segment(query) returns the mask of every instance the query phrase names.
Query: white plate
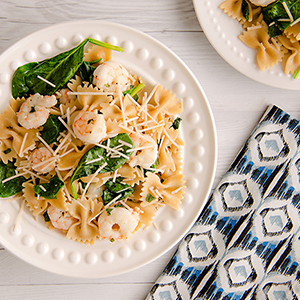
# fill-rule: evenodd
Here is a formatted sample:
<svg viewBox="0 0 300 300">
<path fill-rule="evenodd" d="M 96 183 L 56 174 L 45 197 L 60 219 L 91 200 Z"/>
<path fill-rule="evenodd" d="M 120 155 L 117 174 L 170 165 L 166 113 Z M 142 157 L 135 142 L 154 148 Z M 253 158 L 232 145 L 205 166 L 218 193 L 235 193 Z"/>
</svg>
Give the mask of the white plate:
<svg viewBox="0 0 300 300">
<path fill-rule="evenodd" d="M 40 218 L 37 223 L 27 209 L 23 212 L 17 231 L 13 230 L 19 209 L 19 204 L 0 199 L 0 243 L 15 255 L 31 264 L 48 271 L 63 275 L 90 278 L 97 278 L 111 276 L 129 271 L 147 264 L 167 251 L 181 239 L 195 221 L 209 194 L 212 185 L 216 164 L 216 132 L 210 107 L 202 89 L 194 76 L 179 58 L 166 47 L 154 39 L 143 33 L 119 24 L 99 21 L 79 21 L 68 23 L 58 24 L 32 34 L 18 42 L 0 56 L 0 82 L 1 110 L 7 105 L 11 96 L 10 82 L 14 71 L 20 65 L 30 61 L 37 61 L 51 56 L 75 46 L 84 38 L 88 36 L 123 47 L 124 53 L 113 52 L 113 58 L 144 79 L 148 86 L 159 83 L 177 93 L 178 97 L 183 98 L 185 110 L 182 116 L 182 134 L 186 144 L 184 154 L 184 172 L 187 182 L 186 194 L 181 208 L 177 211 L 168 208 L 164 208 L 155 219 L 158 229 L 152 226 L 145 230 L 141 230 L 128 241 L 111 243 L 107 241 L 97 240 L 94 246 L 80 244 L 69 240 L 59 233 L 53 230 L 48 230 Z"/>
<path fill-rule="evenodd" d="M 240 72 L 252 79 L 264 84 L 275 87 L 294 90 L 300 90 L 299 79 L 294 79 L 292 75 L 284 73 L 281 63 L 262 72 L 256 64 L 256 50 L 248 47 L 240 41 L 238 37 L 243 31 L 242 27 L 237 20 L 232 19 L 219 8 L 219 5 L 225 0 L 193 0 L 194 6 L 198 19 L 203 30 L 208 39 L 217 52 L 233 67 Z"/>
</svg>

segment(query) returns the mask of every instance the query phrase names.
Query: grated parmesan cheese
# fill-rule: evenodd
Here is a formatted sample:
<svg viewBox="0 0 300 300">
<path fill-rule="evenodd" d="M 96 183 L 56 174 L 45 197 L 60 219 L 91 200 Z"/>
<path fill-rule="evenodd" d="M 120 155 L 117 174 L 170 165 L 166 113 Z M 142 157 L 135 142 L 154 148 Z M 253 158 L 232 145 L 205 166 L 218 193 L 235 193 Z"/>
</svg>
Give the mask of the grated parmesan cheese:
<svg viewBox="0 0 300 300">
<path fill-rule="evenodd" d="M 37 75 L 37 78 L 43 81 L 49 85 L 53 87 L 56 87 L 56 85 L 49 81 L 39 75 Z"/>
<path fill-rule="evenodd" d="M 289 17 L 291 22 L 295 21 L 294 20 L 293 16 L 286 3 L 287 2 L 282 2 L 282 4 L 284 7 Z"/>
</svg>

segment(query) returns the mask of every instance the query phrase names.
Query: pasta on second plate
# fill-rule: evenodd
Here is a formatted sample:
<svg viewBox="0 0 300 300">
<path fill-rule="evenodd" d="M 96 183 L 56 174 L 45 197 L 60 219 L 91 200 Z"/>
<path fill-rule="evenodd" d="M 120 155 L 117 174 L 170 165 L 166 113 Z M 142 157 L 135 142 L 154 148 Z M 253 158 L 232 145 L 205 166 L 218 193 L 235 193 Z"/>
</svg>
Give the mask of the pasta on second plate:
<svg viewBox="0 0 300 300">
<path fill-rule="evenodd" d="M 299 16 L 293 10 L 293 1 L 286 1 L 282 0 L 272 1 L 268 1 L 263 5 L 258 5 L 260 2 L 248 0 L 226 0 L 219 6 L 223 11 L 241 24 L 243 31 L 238 37 L 245 45 L 256 50 L 256 61 L 259 68 L 263 71 L 280 63 L 283 67 L 284 73 L 293 75 L 294 77 L 298 77 L 300 68 L 300 29 Z"/>
<path fill-rule="evenodd" d="M 106 239 L 111 241 L 127 239 L 140 229 L 150 227 L 158 209 L 165 205 L 177 210 L 183 199 L 185 183 L 182 168 L 181 148 L 184 144 L 179 135 L 179 124 L 181 120 L 177 115 L 183 111 L 182 100 L 178 99 L 173 93 L 160 85 L 156 85 L 147 93 L 141 79 L 132 74 L 117 62 L 110 60 L 111 56 L 110 50 L 92 44 L 84 53 L 84 61 L 91 63 L 87 66 L 93 68 L 92 82 L 87 81 L 77 72 L 66 85 L 59 89 L 52 95 L 42 95 L 36 93 L 27 97 L 12 98 L 9 104 L 0 116 L 0 153 L 2 173 L 0 191 L 3 197 L 11 197 L 22 200 L 35 217 L 42 216 L 50 229 L 56 229 L 65 234 L 68 239 L 80 242 L 93 244 L 96 239 Z M 12 186 L 20 186 L 20 190 L 11 193 Z"/>
</svg>

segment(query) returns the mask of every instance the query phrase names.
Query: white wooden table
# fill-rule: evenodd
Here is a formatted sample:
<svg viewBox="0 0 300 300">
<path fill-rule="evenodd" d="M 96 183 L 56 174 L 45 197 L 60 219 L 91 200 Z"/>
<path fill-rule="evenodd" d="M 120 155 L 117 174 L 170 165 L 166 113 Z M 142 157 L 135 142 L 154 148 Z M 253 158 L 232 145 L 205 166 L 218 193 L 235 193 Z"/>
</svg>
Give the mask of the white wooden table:
<svg viewBox="0 0 300 300">
<path fill-rule="evenodd" d="M 108 1 L 98 0 L 79 1 L 75 0 L 45 0 L 41 1 L 27 0 L 0 0 L 0 53 L 23 37 L 37 30 L 59 22 L 83 19 L 104 20 L 121 23 L 142 31 L 162 42 L 179 56 L 187 65 L 196 76 L 203 88 L 209 100 L 215 119 L 218 137 L 218 163 L 214 185 L 218 182 L 269 104 L 276 104 L 297 118 L 300 118 L 300 97 L 299 92 L 279 89 L 263 85 L 252 80 L 239 73 L 224 61 L 212 47 L 202 31 L 195 14 L 192 0 L 154 0 L 150 1 L 140 0 L 112 0 Z M 144 299 L 153 284 L 175 251 L 175 247 L 153 262 L 137 270 L 118 276 L 102 279 L 77 279 L 60 276 L 38 269 L 20 260 L 0 246 L 0 299 L 57 299 L 113 299 Z"/>
</svg>

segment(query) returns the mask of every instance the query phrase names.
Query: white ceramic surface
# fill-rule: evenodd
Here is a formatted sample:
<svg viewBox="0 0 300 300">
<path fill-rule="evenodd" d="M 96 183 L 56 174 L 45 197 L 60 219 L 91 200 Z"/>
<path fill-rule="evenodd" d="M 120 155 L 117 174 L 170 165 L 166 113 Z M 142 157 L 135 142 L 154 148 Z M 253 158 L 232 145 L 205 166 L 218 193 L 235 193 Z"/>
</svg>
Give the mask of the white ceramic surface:
<svg viewBox="0 0 300 300">
<path fill-rule="evenodd" d="M 0 57 L 0 88 L 1 110 L 7 105 L 11 96 L 10 82 L 14 71 L 20 65 L 30 61 L 36 61 L 49 57 L 74 46 L 87 36 L 122 46 L 124 53 L 113 52 L 113 59 L 118 61 L 133 72 L 142 77 L 148 86 L 159 83 L 174 91 L 178 97 L 183 98 L 185 109 L 182 115 L 182 135 L 186 144 L 184 151 L 184 172 L 187 183 L 186 195 L 179 211 L 166 208 L 160 211 L 155 219 L 158 229 L 152 226 L 146 230 L 141 230 L 128 241 L 111 243 L 107 241 L 96 241 L 94 246 L 80 244 L 69 240 L 56 231 L 49 231 L 40 218 L 36 222 L 26 208 L 23 213 L 18 227 L 14 231 L 14 226 L 19 210 L 19 203 L 0 201 L 0 241 L 3 246 L 17 256 L 31 264 L 48 271 L 64 275 L 77 277 L 94 278 L 106 277 L 130 271 L 148 263 L 163 254 L 180 240 L 192 225 L 196 219 L 207 198 L 211 188 L 215 172 L 217 154 L 215 125 L 209 104 L 201 87 L 194 76 L 179 58 L 166 47 L 154 39 L 141 32 L 119 24 L 101 21 L 79 21 L 54 25 L 34 33 L 19 41 L 3 53 Z"/>
<path fill-rule="evenodd" d="M 219 5 L 225 0 L 193 0 L 194 7 L 201 26 L 207 38 L 215 49 L 230 65 L 243 74 L 254 80 L 267 85 L 284 89 L 300 90 L 300 79 L 294 79 L 292 75 L 283 73 L 283 64 L 281 63 L 262 72 L 256 64 L 256 50 L 248 47 L 240 41 L 238 37 L 244 30 L 237 20 L 232 19 L 219 8 Z"/>
</svg>

